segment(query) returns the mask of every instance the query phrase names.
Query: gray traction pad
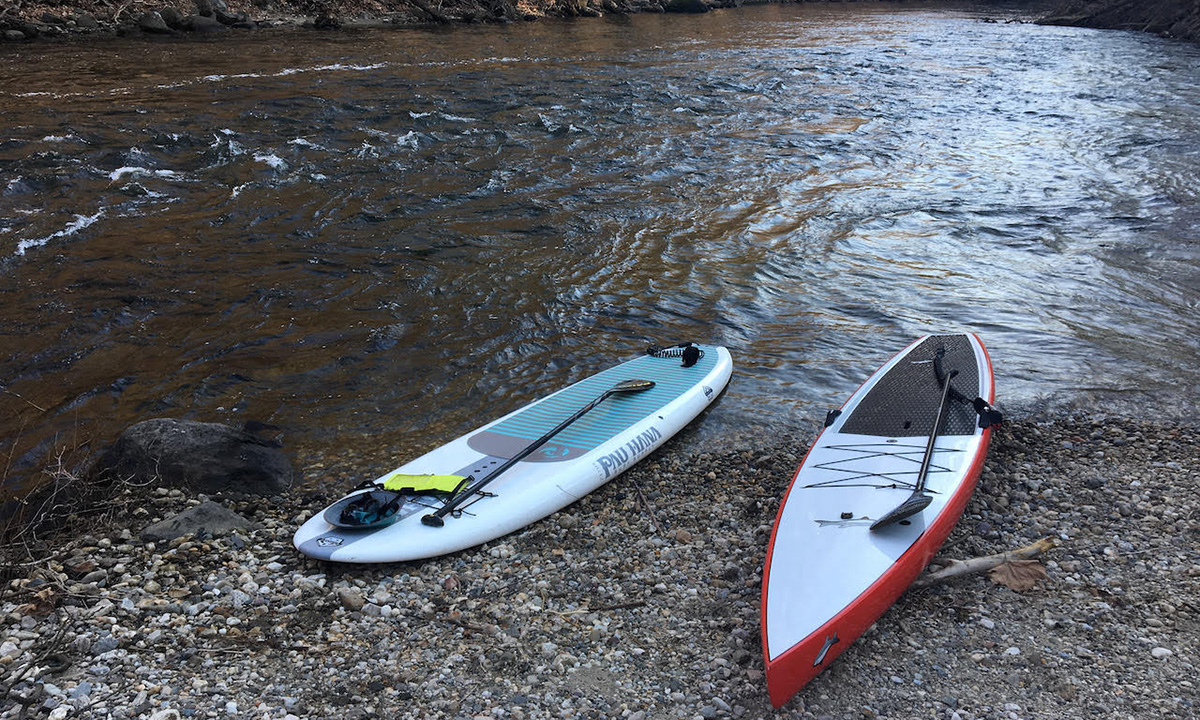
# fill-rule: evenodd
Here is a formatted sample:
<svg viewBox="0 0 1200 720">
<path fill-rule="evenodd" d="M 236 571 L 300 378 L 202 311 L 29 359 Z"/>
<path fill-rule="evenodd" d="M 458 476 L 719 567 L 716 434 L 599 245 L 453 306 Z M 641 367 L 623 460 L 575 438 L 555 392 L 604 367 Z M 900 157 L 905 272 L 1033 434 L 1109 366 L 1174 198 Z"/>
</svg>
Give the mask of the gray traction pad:
<svg viewBox="0 0 1200 720">
<path fill-rule="evenodd" d="M 952 387 L 970 401 L 980 395 L 977 361 L 971 344 L 966 335 L 930 336 L 914 348 L 881 379 L 851 413 L 841 428 L 843 433 L 890 437 L 928 436 L 935 419 L 942 389 L 937 380 L 932 361 L 939 347 L 944 347 L 946 352 L 942 362 L 942 372 L 959 371 L 952 381 Z M 978 416 L 968 401 L 955 400 L 952 394 L 940 435 L 973 435 L 976 431 Z"/>
</svg>

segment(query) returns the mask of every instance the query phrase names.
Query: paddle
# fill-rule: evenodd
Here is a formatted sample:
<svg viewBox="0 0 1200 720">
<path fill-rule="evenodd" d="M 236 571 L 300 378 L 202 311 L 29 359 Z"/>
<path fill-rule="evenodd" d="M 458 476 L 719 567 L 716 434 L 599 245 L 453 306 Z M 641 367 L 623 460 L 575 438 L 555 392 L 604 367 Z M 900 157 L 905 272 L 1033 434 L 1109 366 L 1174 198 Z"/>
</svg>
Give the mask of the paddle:
<svg viewBox="0 0 1200 720">
<path fill-rule="evenodd" d="M 494 479 L 539 448 L 553 437 L 612 395 L 622 393 L 640 392 L 654 387 L 656 382 L 648 380 L 639 380 L 632 379 L 621 381 L 569 417 L 554 428 L 535 440 L 485 476 L 456 494 L 434 513 L 424 515 L 420 520 L 424 524 L 433 527 L 443 527 L 444 517 L 455 510 L 465 499 L 475 494 Z"/>
<path fill-rule="evenodd" d="M 886 527 L 919 513 L 931 503 L 932 499 L 925 491 L 925 484 L 939 431 L 947 409 L 947 401 L 951 387 L 951 379 L 958 374 L 958 370 L 952 370 L 946 375 L 937 412 L 919 471 L 913 493 L 901 504 L 874 522 L 870 527 L 871 532 Z"/>
</svg>

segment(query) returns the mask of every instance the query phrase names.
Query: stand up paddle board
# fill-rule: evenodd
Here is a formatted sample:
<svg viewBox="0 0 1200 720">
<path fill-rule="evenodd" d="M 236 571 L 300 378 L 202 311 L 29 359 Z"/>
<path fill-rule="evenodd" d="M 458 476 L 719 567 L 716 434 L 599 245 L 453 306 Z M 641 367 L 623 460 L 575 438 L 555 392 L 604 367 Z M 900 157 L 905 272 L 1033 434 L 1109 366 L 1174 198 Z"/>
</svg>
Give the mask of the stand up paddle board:
<svg viewBox="0 0 1200 720">
<path fill-rule="evenodd" d="M 878 619 L 926 566 L 960 517 L 982 470 L 992 426 L 1001 420 L 992 406 L 994 387 L 990 359 L 976 335 L 928 335 L 915 341 L 873 374 L 839 410 L 830 412 L 825 427 L 802 462 L 779 509 L 767 553 L 762 592 L 762 635 L 768 692 L 775 708 L 783 705 Z"/>
<path fill-rule="evenodd" d="M 651 348 L 646 354 L 596 374 L 466 434 L 362 486 L 306 521 L 293 536 L 297 550 L 314 558 L 344 562 L 371 563 L 417 560 L 462 550 L 511 533 L 549 515 L 603 485 L 663 444 L 709 406 L 728 384 L 733 369 L 730 353 L 723 347 L 687 343 L 667 348 Z"/>
</svg>

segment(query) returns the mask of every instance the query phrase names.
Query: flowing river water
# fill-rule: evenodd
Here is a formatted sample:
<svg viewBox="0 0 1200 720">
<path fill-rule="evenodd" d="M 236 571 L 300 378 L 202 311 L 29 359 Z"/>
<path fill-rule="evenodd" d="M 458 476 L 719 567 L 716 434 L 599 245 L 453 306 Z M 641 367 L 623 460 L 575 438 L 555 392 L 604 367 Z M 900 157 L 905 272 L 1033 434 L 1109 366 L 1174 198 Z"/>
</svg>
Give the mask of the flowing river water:
<svg viewBox="0 0 1200 720">
<path fill-rule="evenodd" d="M 9 487 L 35 479 L 61 457 L 75 463 L 139 420 L 163 416 L 236 423 L 251 419 L 275 424 L 312 485 L 335 466 L 373 475 L 498 415 L 658 343 L 691 340 L 729 345 L 737 368 L 726 397 L 682 442 L 698 448 L 809 429 L 889 356 L 922 332 L 977 331 L 993 355 L 1001 406 L 1036 408 L 1064 400 L 1080 408 L 1095 400 L 1165 407 L 1194 403 L 1200 369 L 1200 49 L 1142 34 L 1036 26 L 968 8 L 841 4 L 756 6 L 685 17 L 656 15 L 429 30 L 246 33 L 212 40 L 128 40 L 0 46 L 0 464 Z"/>
</svg>

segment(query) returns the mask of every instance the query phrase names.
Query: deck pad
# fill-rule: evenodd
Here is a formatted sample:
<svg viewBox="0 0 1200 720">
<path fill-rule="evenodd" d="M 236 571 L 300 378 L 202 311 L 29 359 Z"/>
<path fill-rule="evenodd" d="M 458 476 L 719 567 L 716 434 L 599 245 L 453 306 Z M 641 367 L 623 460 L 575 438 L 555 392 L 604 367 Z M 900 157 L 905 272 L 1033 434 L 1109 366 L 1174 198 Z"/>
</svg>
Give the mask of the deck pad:
<svg viewBox="0 0 1200 720">
<path fill-rule="evenodd" d="M 607 389 L 624 379 L 654 379 L 657 392 L 639 393 L 615 397 L 573 424 L 528 458 L 526 462 L 562 462 L 576 459 L 660 409 L 673 398 L 691 387 L 697 374 L 712 370 L 718 361 L 718 352 L 705 353 L 695 366 L 684 368 L 678 359 L 643 356 L 596 374 L 554 395 L 514 413 L 495 425 L 469 436 L 468 445 L 477 452 L 503 457 L 510 457 Z"/>
<path fill-rule="evenodd" d="M 973 348 L 965 335 L 929 336 L 907 354 L 904 361 L 896 364 L 882 376 L 850 414 L 842 428 L 842 433 L 892 437 L 927 437 L 934 420 L 942 391 L 935 372 L 930 369 L 939 348 L 945 351 L 942 361 L 943 367 L 959 371 L 952 381 L 952 388 L 968 388 L 974 398 L 979 384 L 978 371 Z M 977 415 L 972 407 L 961 402 L 950 403 L 940 433 L 946 435 L 974 435 L 977 423 Z"/>
</svg>

